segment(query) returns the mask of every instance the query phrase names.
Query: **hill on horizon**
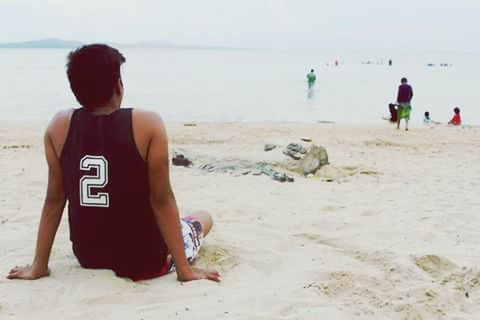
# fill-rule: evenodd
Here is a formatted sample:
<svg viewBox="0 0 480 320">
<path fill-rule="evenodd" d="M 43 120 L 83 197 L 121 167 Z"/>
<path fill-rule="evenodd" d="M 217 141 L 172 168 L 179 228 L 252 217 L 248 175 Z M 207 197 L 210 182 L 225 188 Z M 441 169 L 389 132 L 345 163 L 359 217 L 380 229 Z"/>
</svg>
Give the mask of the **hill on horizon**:
<svg viewBox="0 0 480 320">
<path fill-rule="evenodd" d="M 82 45 L 84 43 L 77 41 L 71 41 L 53 38 L 47 38 L 43 39 L 29 41 L 19 42 L 0 43 L 0 48 L 74 48 Z"/>
<path fill-rule="evenodd" d="M 79 41 L 66 40 L 54 38 L 44 38 L 46 39 L 33 40 L 29 41 L 17 42 L 0 43 L 0 48 L 75 48 L 83 45 L 86 43 Z M 174 47 L 178 47 L 173 43 L 168 41 L 162 40 L 156 41 L 144 41 L 136 43 L 131 44 L 115 43 L 105 42 L 115 47 L 132 48 L 155 48 Z"/>
<path fill-rule="evenodd" d="M 145 49 L 168 48 L 191 49 L 246 49 L 244 48 L 239 48 L 218 46 L 188 45 L 178 45 L 172 42 L 164 40 L 158 40 L 156 41 L 142 41 L 134 43 L 119 43 L 107 41 L 98 43 L 105 43 L 111 46 L 119 48 L 138 48 Z M 79 47 L 87 43 L 84 42 L 60 39 L 56 38 L 45 38 L 45 39 L 17 42 L 0 43 L 0 48 L 36 48 L 40 49 L 47 48 L 66 48 L 71 49 Z"/>
</svg>

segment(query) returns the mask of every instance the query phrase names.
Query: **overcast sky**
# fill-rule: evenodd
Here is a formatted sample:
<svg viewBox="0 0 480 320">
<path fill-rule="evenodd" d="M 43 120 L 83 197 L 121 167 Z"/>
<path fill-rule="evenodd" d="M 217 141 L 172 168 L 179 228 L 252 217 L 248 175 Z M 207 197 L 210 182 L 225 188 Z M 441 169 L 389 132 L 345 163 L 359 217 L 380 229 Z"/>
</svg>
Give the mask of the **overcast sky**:
<svg viewBox="0 0 480 320">
<path fill-rule="evenodd" d="M 301 49 L 306 50 L 393 51 L 480 51 L 480 0 L 243 0 L 21 0 L 0 0 L 0 42 L 20 41 L 51 37 L 88 42 L 100 41 L 119 42 L 131 42 L 165 40 L 180 44 Z"/>
</svg>

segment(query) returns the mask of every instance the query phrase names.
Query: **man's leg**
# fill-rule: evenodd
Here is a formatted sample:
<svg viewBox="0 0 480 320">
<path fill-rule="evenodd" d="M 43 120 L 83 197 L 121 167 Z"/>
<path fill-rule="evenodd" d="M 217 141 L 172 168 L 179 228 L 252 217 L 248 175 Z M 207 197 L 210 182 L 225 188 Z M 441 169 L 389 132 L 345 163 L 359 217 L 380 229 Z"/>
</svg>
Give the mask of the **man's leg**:
<svg viewBox="0 0 480 320">
<path fill-rule="evenodd" d="M 401 128 L 400 127 L 401 113 L 401 107 L 400 104 L 397 108 L 397 129 Z"/>
<path fill-rule="evenodd" d="M 188 220 L 192 220 L 200 222 L 200 223 L 202 227 L 203 235 L 206 236 L 210 231 L 213 225 L 213 220 L 211 215 L 206 211 L 197 211 L 188 215 Z"/>
<path fill-rule="evenodd" d="M 203 239 L 210 231 L 213 225 L 213 220 L 211 215 L 206 211 L 196 211 L 181 218 L 182 233 L 184 244 L 184 248 L 187 259 L 190 263 L 193 263 L 203 243 Z M 171 255 L 168 255 L 167 260 L 168 268 L 168 272 L 174 271 L 175 267 Z"/>
</svg>

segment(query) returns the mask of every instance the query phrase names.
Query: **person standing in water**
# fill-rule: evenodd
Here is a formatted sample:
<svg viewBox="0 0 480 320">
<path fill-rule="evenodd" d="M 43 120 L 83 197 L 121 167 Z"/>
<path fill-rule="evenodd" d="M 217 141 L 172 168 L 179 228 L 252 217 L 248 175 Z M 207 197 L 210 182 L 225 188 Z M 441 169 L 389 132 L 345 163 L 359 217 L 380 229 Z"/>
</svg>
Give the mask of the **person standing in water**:
<svg viewBox="0 0 480 320">
<path fill-rule="evenodd" d="M 308 88 L 311 89 L 314 85 L 316 80 L 316 76 L 314 72 L 314 69 L 311 69 L 311 71 L 308 75 L 307 73 Z"/>
<path fill-rule="evenodd" d="M 408 131 L 408 122 L 410 118 L 411 106 L 411 100 L 413 97 L 413 91 L 406 78 L 401 78 L 401 85 L 399 86 L 397 98 L 397 103 L 398 107 L 397 112 L 397 129 L 401 128 L 400 127 L 400 122 L 402 118 L 405 119 L 406 125 L 405 130 Z"/>
</svg>

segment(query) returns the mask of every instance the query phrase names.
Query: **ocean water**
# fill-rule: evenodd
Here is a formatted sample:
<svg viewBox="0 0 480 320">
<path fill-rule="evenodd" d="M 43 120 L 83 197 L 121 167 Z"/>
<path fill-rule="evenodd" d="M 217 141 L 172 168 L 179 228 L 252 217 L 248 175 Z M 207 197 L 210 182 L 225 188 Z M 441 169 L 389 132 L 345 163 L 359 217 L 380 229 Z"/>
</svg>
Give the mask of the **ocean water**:
<svg viewBox="0 0 480 320">
<path fill-rule="evenodd" d="M 463 122 L 470 124 L 480 124 L 480 107 L 476 105 L 480 100 L 480 54 L 398 53 L 331 53 L 294 51 L 286 52 L 265 50 L 174 49 L 122 49 L 127 61 L 122 70 L 125 89 L 124 105 L 155 110 L 167 121 L 302 121 L 306 122 L 329 121 L 348 123 L 382 122 L 381 118 L 388 115 L 388 103 L 395 101 L 400 78 L 407 77 L 414 91 L 412 122 L 421 123 L 424 111 L 429 110 L 434 120 L 444 122 L 449 120 L 456 105 L 461 108 Z M 0 119 L 48 119 L 58 110 L 79 106 L 70 90 L 65 70 L 67 49 L 0 49 Z M 317 80 L 313 93 L 307 90 L 306 75 L 312 67 L 316 70 Z M 388 66 L 388 59 L 393 59 L 393 66 Z M 448 63 L 448 68 L 439 66 Z M 436 67 L 428 67 L 429 62 Z"/>
</svg>

